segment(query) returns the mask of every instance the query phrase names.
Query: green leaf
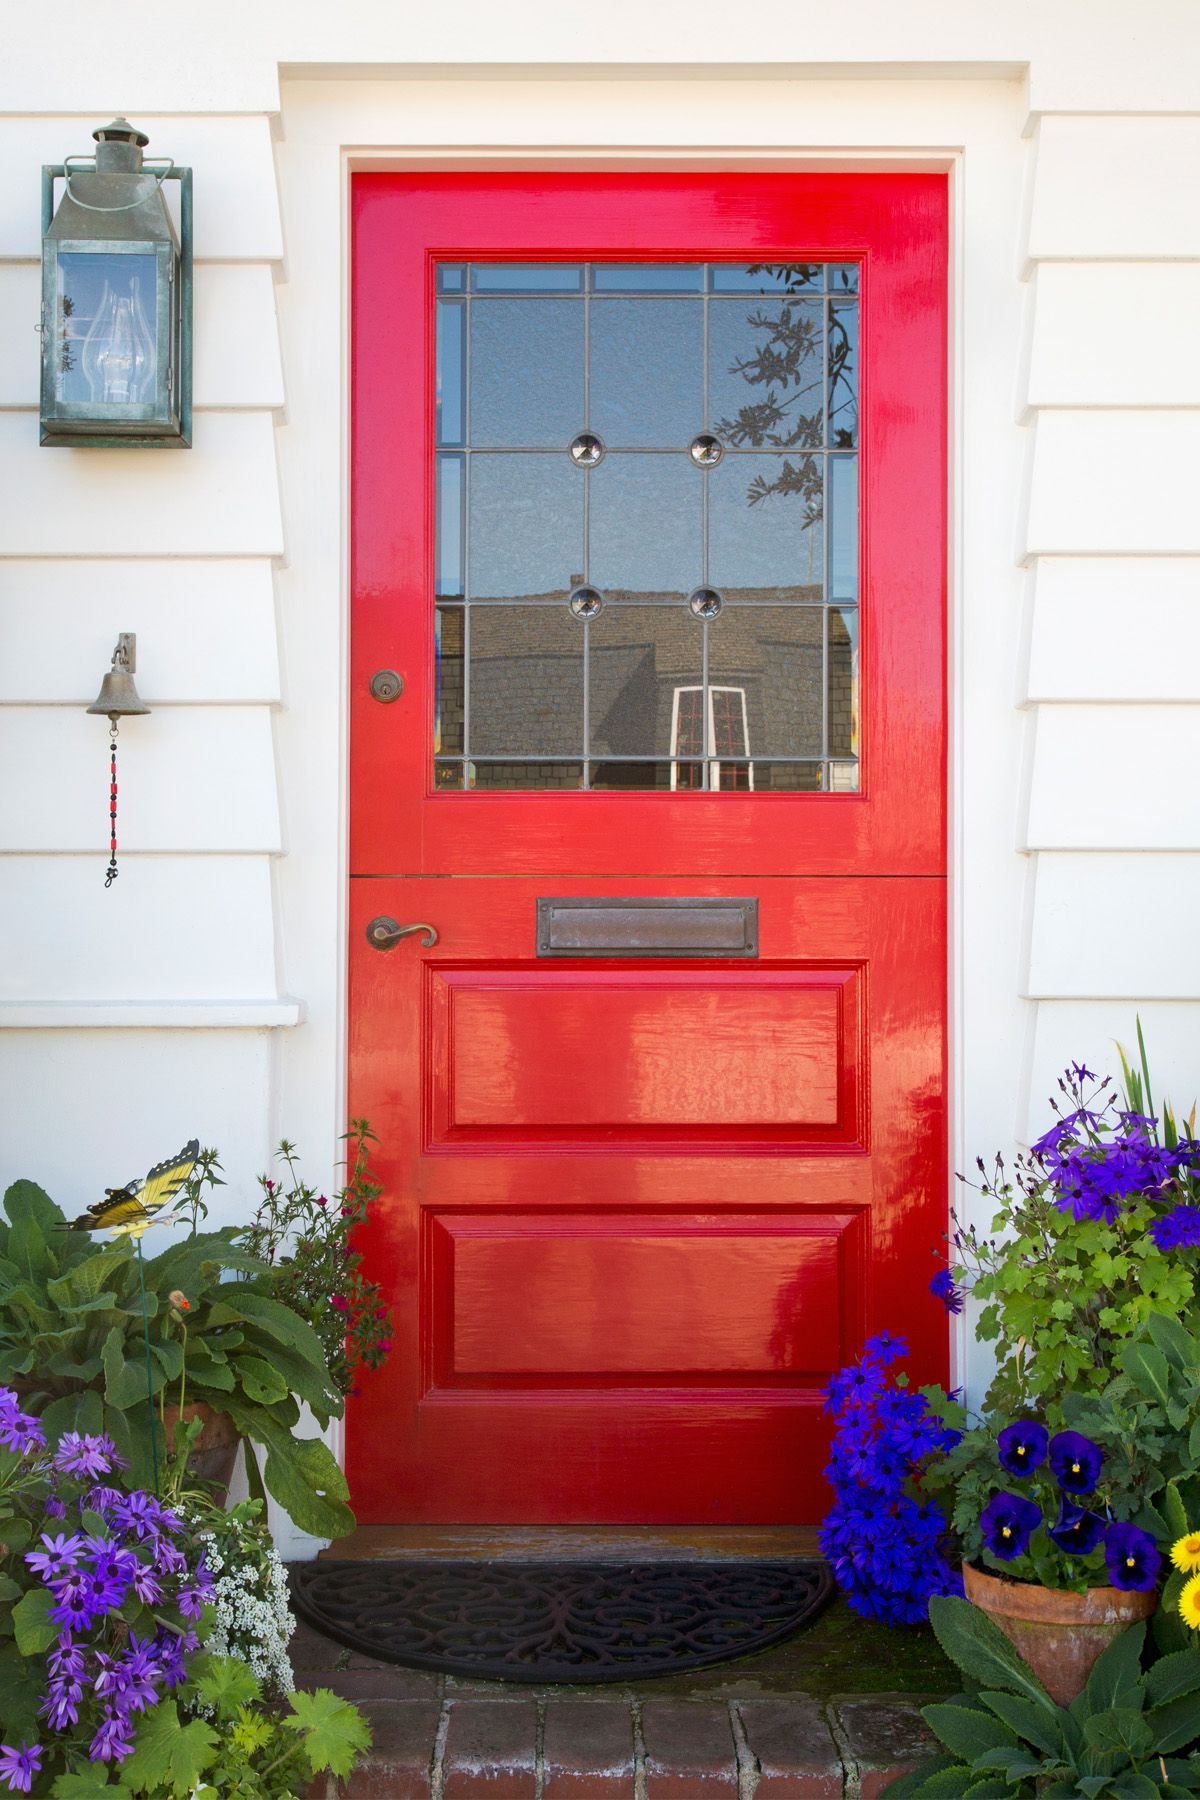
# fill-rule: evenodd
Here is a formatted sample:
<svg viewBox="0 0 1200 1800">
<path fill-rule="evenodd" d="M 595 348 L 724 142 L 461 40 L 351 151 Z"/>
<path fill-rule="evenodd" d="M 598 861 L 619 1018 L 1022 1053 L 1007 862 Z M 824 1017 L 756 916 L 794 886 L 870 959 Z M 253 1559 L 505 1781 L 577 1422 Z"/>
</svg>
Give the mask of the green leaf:
<svg viewBox="0 0 1200 1800">
<path fill-rule="evenodd" d="M 1152 1707 L 1160 1706 L 1169 1701 L 1200 1689 L 1200 1653 L 1189 1649 L 1161 1657 L 1150 1666 L 1143 1679 L 1149 1701 Z"/>
<path fill-rule="evenodd" d="M 90 1510 L 84 1510 L 81 1517 L 82 1528 L 87 1535 L 100 1539 L 108 1539 L 110 1528 L 107 1521 L 99 1514 Z"/>
<path fill-rule="evenodd" d="M 128 1792 L 109 1782 L 93 1768 L 89 1770 L 63 1774 L 57 1778 L 51 1792 L 56 1800 L 99 1800 L 106 1796 L 111 1800 L 119 1792 Z"/>
<path fill-rule="evenodd" d="M 105 1340 L 102 1353 L 105 1373 L 105 1398 L 108 1404 L 120 1411 L 127 1411 L 141 1403 L 146 1405 L 148 1388 L 156 1392 L 163 1386 L 164 1378 L 160 1370 L 148 1370 L 143 1357 L 126 1357 L 126 1349 L 134 1349 L 134 1342 L 119 1325 L 114 1325 Z"/>
<path fill-rule="evenodd" d="M 354 1529 L 355 1520 L 348 1504 L 348 1489 L 345 1476 L 323 1440 L 297 1438 L 264 1410 L 229 1400 L 224 1408 L 246 1437 L 262 1443 L 268 1452 L 263 1476 L 266 1487 L 289 1514 L 298 1527 L 317 1536 L 342 1537 Z"/>
<path fill-rule="evenodd" d="M 1193 1465 L 1200 1463 L 1200 1416 L 1193 1423 L 1190 1429 L 1188 1441 L 1188 1452 L 1189 1458 Z"/>
<path fill-rule="evenodd" d="M 234 1359 L 234 1369 L 247 1396 L 252 1400 L 266 1404 L 270 1404 L 287 1397 L 289 1390 L 287 1383 L 273 1365 L 262 1358 L 255 1356 L 240 1355 Z"/>
<path fill-rule="evenodd" d="M 1138 1771 L 1131 1770 L 1126 1772 L 1112 1782 L 1108 1790 L 1114 1800 L 1158 1800 L 1161 1792 L 1159 1784 Z"/>
<path fill-rule="evenodd" d="M 239 1289 L 236 1303 L 240 1317 L 254 1322 L 281 1344 L 294 1350 L 319 1369 L 325 1367 L 325 1357 L 320 1342 L 313 1328 L 290 1308 L 277 1301 L 236 1284 Z"/>
<path fill-rule="evenodd" d="M 1193 1695 L 1188 1694 L 1156 1707 L 1146 1716 L 1146 1723 L 1153 1736 L 1153 1749 L 1160 1754 L 1183 1748 L 1200 1736 L 1200 1704 Z"/>
<path fill-rule="evenodd" d="M 248 1665 L 239 1658 L 207 1654 L 191 1663 L 190 1678 L 201 1701 L 216 1708 L 220 1719 L 232 1718 L 240 1706 L 259 1698 L 260 1684 Z"/>
<path fill-rule="evenodd" d="M 214 1760 L 218 1744 L 217 1734 L 209 1724 L 197 1719 L 181 1727 L 175 1703 L 164 1699 L 139 1719 L 134 1753 L 121 1767 L 122 1780 L 135 1789 L 146 1789 L 153 1793 L 163 1791 L 179 1797 L 190 1795 L 205 1771 Z"/>
<path fill-rule="evenodd" d="M 293 1717 L 285 1717 L 283 1722 L 301 1733 L 305 1751 L 314 1774 L 327 1768 L 340 1777 L 349 1775 L 360 1755 L 370 1747 L 371 1733 L 366 1721 L 353 1705 L 326 1689 L 318 1689 L 310 1693 L 299 1691 L 288 1697 Z"/>
<path fill-rule="evenodd" d="M 1154 1346 L 1134 1341 L 1124 1345 L 1117 1358 L 1119 1365 L 1145 1395 L 1165 1407 L 1169 1397 L 1169 1366 L 1166 1356 Z"/>
<path fill-rule="evenodd" d="M 36 1738 L 39 1732 L 38 1715 L 45 1684 L 45 1668 L 40 1658 L 33 1659 L 21 1654 L 14 1641 L 0 1642 L 0 1717 L 3 1727 L 0 1735 L 12 1742 L 12 1735 L 19 1734 L 29 1739 Z"/>
<path fill-rule="evenodd" d="M 39 1587 L 28 1591 L 12 1610 L 17 1647 L 23 1656 L 35 1656 L 48 1649 L 59 1635 L 61 1627 L 49 1619 L 49 1613 L 55 1602 L 54 1597 L 47 1588 Z"/>
<path fill-rule="evenodd" d="M 1121 1751 L 1135 1759 L 1148 1753 L 1154 1745 L 1155 1739 L 1153 1730 L 1144 1715 L 1127 1707 L 1115 1707 L 1106 1713 L 1093 1715 L 1084 1726 L 1084 1737 L 1089 1746 L 1101 1752 Z"/>
<path fill-rule="evenodd" d="M 1154 1343 L 1175 1369 L 1182 1371 L 1195 1368 L 1200 1362 L 1200 1345 L 1175 1317 L 1155 1311 L 1149 1314 L 1146 1321 L 1147 1330 Z"/>
<path fill-rule="evenodd" d="M 939 1643 L 947 1655 L 975 1680 L 1019 1694 L 1052 1709 L 1054 1704 L 1036 1677 L 999 1629 L 986 1614 L 966 1601 L 952 1596 L 935 1596 L 929 1602 L 929 1619 Z"/>
<path fill-rule="evenodd" d="M 57 1273 L 57 1258 L 51 1249 L 66 1222 L 63 1214 L 41 1187 L 32 1181 L 21 1179 L 12 1184 L 5 1193 L 4 1207 L 12 1226 L 5 1253 L 26 1276 Z"/>
<path fill-rule="evenodd" d="M 1007 1780 L 993 1776 L 988 1776 L 965 1790 L 963 1800 L 1001 1800 L 1005 1797 L 1011 1795 L 1012 1790 Z"/>
<path fill-rule="evenodd" d="M 1139 1621 L 1122 1632 L 1107 1646 L 1095 1663 L 1087 1683 L 1088 1698 L 1093 1715 L 1114 1707 L 1131 1690 L 1137 1687 L 1140 1677 L 1140 1658 L 1146 1633 L 1146 1623 Z"/>
<path fill-rule="evenodd" d="M 62 1396 L 43 1409 L 41 1419 L 49 1443 L 53 1445 L 67 1431 L 75 1430 L 84 1433 L 100 1433 L 102 1426 L 102 1404 L 100 1394 L 89 1387 L 77 1393 Z"/>
<path fill-rule="evenodd" d="M 917 1800 L 962 1800 L 966 1789 L 973 1781 L 975 1773 L 970 1766 L 962 1763 L 953 1763 L 929 1775 L 914 1791 Z"/>
<path fill-rule="evenodd" d="M 921 1714 L 942 1743 L 961 1759 L 975 1761 L 985 1753 L 1002 1747 L 1007 1755 L 1017 1744 L 1017 1737 L 999 1717 L 951 1702 L 927 1705 Z"/>
<path fill-rule="evenodd" d="M 1033 1701 L 1009 1693 L 984 1691 L 979 1698 L 1019 1736 L 1026 1739 L 1050 1757 L 1061 1758 L 1068 1752 L 1067 1732 L 1062 1722 L 1068 1715 Z"/>
<path fill-rule="evenodd" d="M 1185 1508 L 1175 1481 L 1168 1481 L 1161 1497 L 1161 1508 L 1172 1542 L 1189 1533 L 1190 1526 Z"/>
<path fill-rule="evenodd" d="M 21 1517 L 0 1520 L 0 1547 L 9 1554 L 17 1554 L 25 1549 L 32 1535 L 32 1524 L 28 1519 Z"/>
</svg>

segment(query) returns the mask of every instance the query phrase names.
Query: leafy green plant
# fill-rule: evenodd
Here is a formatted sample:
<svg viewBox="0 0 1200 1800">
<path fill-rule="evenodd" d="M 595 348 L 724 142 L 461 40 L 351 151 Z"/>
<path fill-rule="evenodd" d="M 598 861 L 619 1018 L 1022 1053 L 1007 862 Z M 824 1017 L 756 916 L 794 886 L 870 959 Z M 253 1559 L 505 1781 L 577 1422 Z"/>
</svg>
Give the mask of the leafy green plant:
<svg viewBox="0 0 1200 1800">
<path fill-rule="evenodd" d="M 327 1770 L 338 1776 L 348 1775 L 370 1743 L 370 1729 L 356 1707 L 327 1690 L 291 1694 L 283 1711 L 268 1711 L 260 1702 L 259 1683 L 245 1664 L 237 1659 L 203 1654 L 193 1661 L 189 1680 L 179 1698 L 162 1699 L 140 1722 L 135 1751 L 107 1778 L 103 1767 L 59 1777 L 49 1792 L 58 1800 L 143 1800 L 216 1800 L 299 1800 L 314 1775 Z M 196 1703 L 204 1706 L 210 1717 L 189 1717 Z"/>
<path fill-rule="evenodd" d="M 990 1169 L 978 1158 L 979 1191 L 994 1207 L 989 1236 L 959 1222 L 953 1232 L 957 1279 L 981 1304 L 976 1334 L 997 1344 L 997 1370 L 985 1403 L 988 1413 L 1011 1418 L 1034 1407 L 1053 1431 L 1064 1426 L 1063 1396 L 1103 1390 L 1112 1375 L 1116 1353 L 1156 1314 L 1187 1318 L 1196 1306 L 1200 1256 L 1200 1148 L 1193 1136 L 1195 1113 L 1182 1136 L 1171 1108 L 1155 1113 L 1139 1021 L 1140 1071 L 1121 1053 L 1126 1086 L 1123 1106 L 1108 1076 L 1099 1081 L 1083 1064 L 1072 1064 L 1058 1083 L 1066 1104 L 1050 1102 L 1057 1119 L 1026 1156 L 1017 1156 L 1010 1168 L 998 1155 Z"/>
<path fill-rule="evenodd" d="M 270 1268 L 268 1292 L 308 1320 L 319 1337 L 333 1378 L 343 1394 L 351 1392 L 360 1368 L 379 1369 L 392 1347 L 392 1319 L 379 1286 L 361 1274 L 362 1256 L 352 1248 L 353 1233 L 366 1221 L 369 1207 L 381 1191 L 369 1168 L 369 1145 L 377 1140 L 366 1119 L 355 1119 L 344 1139 L 351 1147 L 345 1183 L 328 1196 L 302 1181 L 296 1145 L 284 1139 L 276 1153 L 285 1170 L 280 1178 L 259 1176 L 262 1199 L 241 1241 Z"/>
<path fill-rule="evenodd" d="M 969 1602 L 945 1596 L 930 1600 L 929 1617 L 941 1647 L 971 1681 L 974 1690 L 923 1708 L 923 1717 L 948 1751 L 887 1786 L 889 1800 L 1019 1800 L 1036 1795 L 1042 1800 L 1166 1800 L 1200 1789 L 1200 1764 L 1194 1756 L 1180 1756 L 1200 1738 L 1200 1652 L 1189 1648 L 1159 1658 L 1143 1671 L 1144 1623 L 1125 1630 L 1100 1656 L 1082 1694 L 1066 1708 L 1057 1705 L 996 1625 Z"/>
<path fill-rule="evenodd" d="M 321 1344 L 311 1325 L 270 1293 L 270 1270 L 241 1243 L 237 1228 L 198 1233 L 169 1245 L 143 1265 L 150 1346 L 145 1347 L 137 1254 L 126 1236 L 97 1242 L 91 1234 L 66 1230 L 62 1211 L 34 1182 L 17 1181 L 5 1194 L 6 1223 L 0 1220 L 0 1382 L 17 1390 L 23 1404 L 39 1414 L 52 1441 L 65 1431 L 105 1432 L 128 1463 L 131 1480 L 149 1486 L 164 1448 L 162 1422 L 147 1400 L 153 1394 L 155 1407 L 201 1400 L 230 1417 L 246 1440 L 251 1487 L 261 1499 L 264 1484 L 301 1528 L 320 1536 L 341 1536 L 353 1527 L 344 1475 L 321 1439 L 295 1437 L 300 1401 L 307 1403 L 321 1428 L 342 1411 L 342 1398 L 329 1373 Z M 184 1455 L 191 1432 L 181 1425 L 177 1449 Z M 266 1453 L 261 1476 L 252 1443 Z M 174 1293 L 186 1298 L 186 1313 L 170 1299 Z"/>
</svg>

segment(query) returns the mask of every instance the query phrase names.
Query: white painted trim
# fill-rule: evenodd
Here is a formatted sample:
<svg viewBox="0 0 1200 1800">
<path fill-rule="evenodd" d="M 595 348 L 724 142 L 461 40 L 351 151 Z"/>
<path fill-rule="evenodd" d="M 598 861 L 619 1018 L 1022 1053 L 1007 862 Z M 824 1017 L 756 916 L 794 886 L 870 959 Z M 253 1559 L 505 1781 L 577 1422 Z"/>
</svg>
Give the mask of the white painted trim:
<svg viewBox="0 0 1200 1800">
<path fill-rule="evenodd" d="M 126 1029 L 159 1028 L 218 1029 L 239 1028 L 254 1029 L 298 1026 L 303 1016 L 303 1003 L 283 996 L 259 999 L 221 1001 L 205 1000 L 169 1000 L 148 1002 L 88 1001 L 40 1001 L 0 1002 L 0 1029 L 86 1029 L 103 1028 Z"/>
</svg>

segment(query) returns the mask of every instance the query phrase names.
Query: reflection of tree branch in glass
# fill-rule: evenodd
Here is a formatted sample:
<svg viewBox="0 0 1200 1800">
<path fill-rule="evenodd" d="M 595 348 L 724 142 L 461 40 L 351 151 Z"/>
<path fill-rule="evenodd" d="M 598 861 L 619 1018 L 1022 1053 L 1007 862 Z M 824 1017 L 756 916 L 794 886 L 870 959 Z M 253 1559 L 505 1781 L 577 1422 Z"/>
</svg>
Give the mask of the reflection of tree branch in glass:
<svg viewBox="0 0 1200 1800">
<path fill-rule="evenodd" d="M 65 294 L 61 296 L 60 309 L 64 323 L 60 335 L 60 348 L 59 367 L 61 373 L 69 373 L 75 368 L 70 331 L 68 323 L 75 310 L 74 300 Z"/>
<path fill-rule="evenodd" d="M 156 371 L 155 345 L 141 304 L 139 276 L 130 276 L 128 294 L 118 294 L 106 281 L 101 302 L 84 341 L 82 359 L 92 401 L 119 404 L 138 403 L 153 385 Z"/>
<path fill-rule="evenodd" d="M 747 314 L 747 325 L 766 336 L 753 352 L 735 360 L 728 370 L 754 387 L 765 389 L 764 397 L 740 407 L 735 417 L 718 420 L 716 430 L 732 447 L 820 449 L 825 441 L 826 403 L 822 387 L 823 330 L 819 299 L 807 295 L 821 271 L 816 265 L 753 265 L 747 273 L 762 273 L 779 282 L 785 296 L 806 293 L 802 301 L 783 300 L 777 312 L 763 308 Z M 841 310 L 830 301 L 822 307 L 827 344 L 829 449 L 854 448 L 855 377 L 853 346 Z M 820 462 L 811 456 L 795 461 L 785 457 L 774 480 L 756 474 L 747 490 L 747 505 L 754 506 L 773 496 L 799 495 L 804 504 L 803 531 L 822 523 L 824 508 L 824 477 Z"/>
</svg>

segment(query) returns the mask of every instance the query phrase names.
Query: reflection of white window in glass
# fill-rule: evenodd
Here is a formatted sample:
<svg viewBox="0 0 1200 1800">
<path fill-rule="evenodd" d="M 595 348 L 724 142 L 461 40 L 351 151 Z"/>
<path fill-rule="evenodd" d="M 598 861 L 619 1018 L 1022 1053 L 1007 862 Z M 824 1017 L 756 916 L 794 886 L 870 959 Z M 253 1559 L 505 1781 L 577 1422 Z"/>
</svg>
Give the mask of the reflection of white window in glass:
<svg viewBox="0 0 1200 1800">
<path fill-rule="evenodd" d="M 673 693 L 671 753 L 671 790 L 701 789 L 705 786 L 703 771 L 706 749 L 710 759 L 708 787 L 712 790 L 754 790 L 753 764 L 729 759 L 748 759 L 750 752 L 745 693 L 744 688 L 713 686 L 708 689 L 707 747 L 704 732 L 704 687 L 677 687 Z"/>
</svg>

